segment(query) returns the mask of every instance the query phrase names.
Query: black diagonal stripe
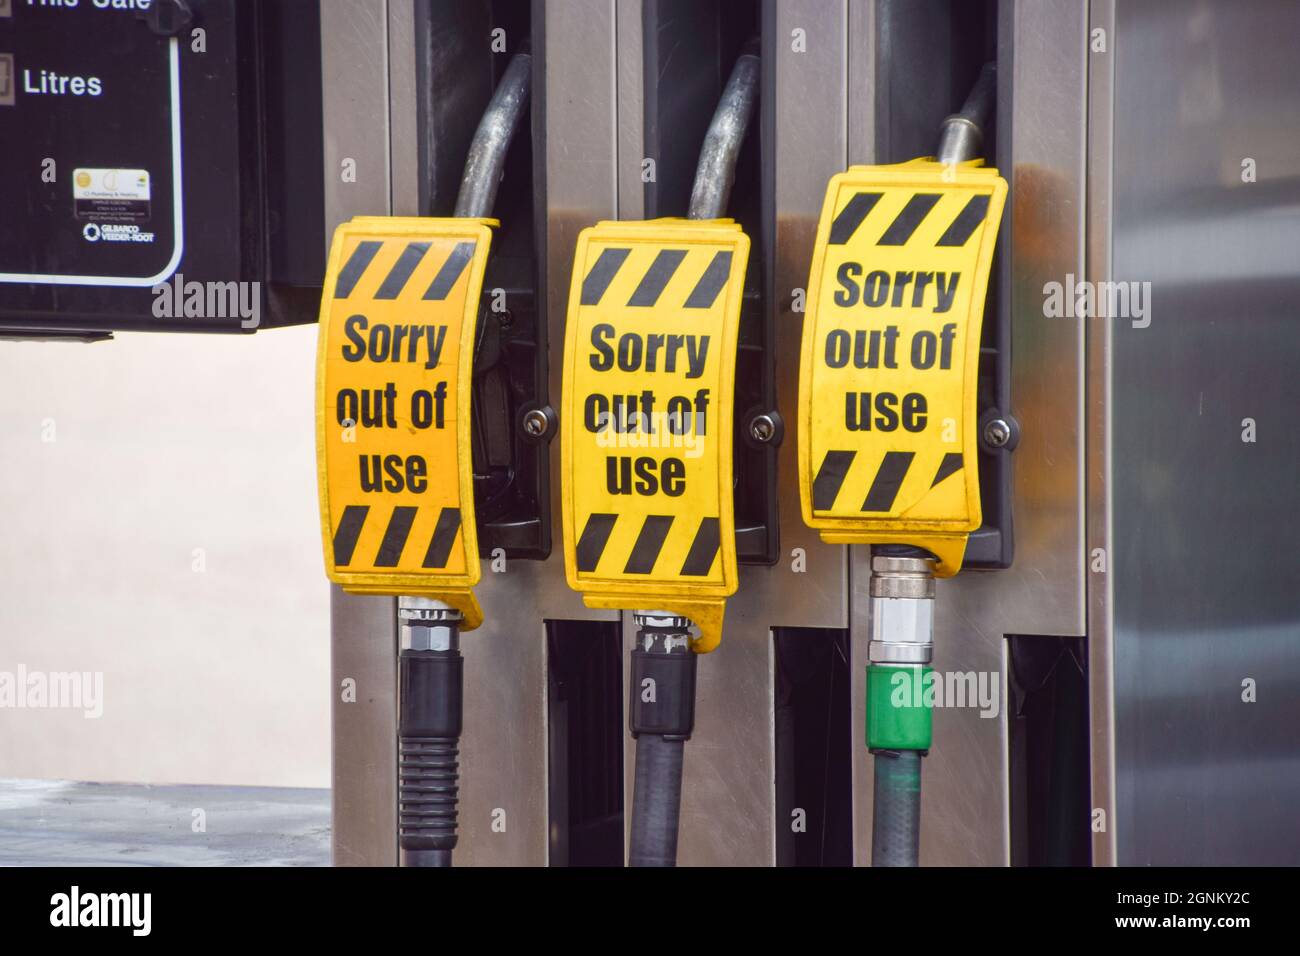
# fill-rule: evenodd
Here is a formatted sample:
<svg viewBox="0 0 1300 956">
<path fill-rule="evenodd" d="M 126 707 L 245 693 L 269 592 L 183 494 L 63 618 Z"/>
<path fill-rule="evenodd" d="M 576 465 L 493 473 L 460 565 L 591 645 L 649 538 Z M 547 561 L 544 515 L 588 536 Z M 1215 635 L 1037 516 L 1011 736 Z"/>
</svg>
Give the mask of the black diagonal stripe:
<svg viewBox="0 0 1300 956">
<path fill-rule="evenodd" d="M 837 497 L 846 475 L 856 455 L 855 451 L 830 450 L 825 456 L 814 480 L 813 489 L 813 509 L 821 511 L 833 509 Z"/>
<path fill-rule="evenodd" d="M 333 546 L 334 562 L 337 567 L 344 567 L 350 564 L 357 541 L 365 522 L 369 506 L 346 506 L 333 538 Z"/>
<path fill-rule="evenodd" d="M 961 453 L 946 453 L 940 464 L 933 481 L 931 487 L 933 487 L 963 467 L 963 457 Z"/>
<path fill-rule="evenodd" d="M 445 300 L 474 254 L 475 244 L 472 240 L 458 243 L 453 249 L 447 260 L 439 270 L 428 289 L 423 296 L 424 300 L 438 301 Z"/>
<path fill-rule="evenodd" d="M 716 253 L 685 303 L 685 308 L 696 309 L 706 309 L 711 307 L 730 275 L 732 259 L 732 251 L 723 250 Z"/>
<path fill-rule="evenodd" d="M 881 466 L 875 477 L 861 510 L 865 512 L 887 512 L 891 509 L 914 456 L 914 452 L 887 452 Z"/>
<path fill-rule="evenodd" d="M 673 516 L 649 515 L 645 520 L 624 569 L 624 574 L 649 574 L 653 571 L 669 529 L 674 520 Z"/>
<path fill-rule="evenodd" d="M 355 248 L 340 272 L 336 284 L 334 295 L 336 299 L 347 299 L 368 266 L 383 244 L 379 241 L 362 241 Z"/>
<path fill-rule="evenodd" d="M 948 246 L 959 247 L 964 245 L 976 229 L 984 220 L 987 214 L 989 203 L 989 195 L 981 194 L 972 197 L 938 241 L 936 246 Z"/>
<path fill-rule="evenodd" d="M 418 508 L 408 506 L 399 506 L 394 508 L 374 562 L 374 567 L 396 567 L 399 562 Z"/>
<path fill-rule="evenodd" d="M 444 507 L 441 511 L 431 540 L 422 563 L 422 567 L 434 569 L 446 567 L 454 541 L 461 525 L 461 514 L 458 508 Z"/>
<path fill-rule="evenodd" d="M 876 244 L 888 246 L 900 246 L 905 244 L 940 198 L 940 194 L 929 193 L 913 195 Z"/>
<path fill-rule="evenodd" d="M 576 547 L 576 557 L 577 569 L 581 572 L 594 572 L 599 562 L 618 516 L 606 513 L 592 513 L 588 519 Z"/>
<path fill-rule="evenodd" d="M 882 194 L 859 192 L 853 196 L 832 222 L 828 243 L 833 246 L 847 244 L 863 221 L 879 200 Z"/>
<path fill-rule="evenodd" d="M 631 250 L 627 248 L 608 247 L 602 250 L 596 261 L 584 279 L 581 293 L 580 304 L 586 306 L 598 304 Z"/>
<path fill-rule="evenodd" d="M 375 300 L 392 300 L 398 297 L 415 269 L 429 248 L 430 242 L 410 242 L 398 258 L 374 296 Z"/>
<path fill-rule="evenodd" d="M 682 576 L 703 576 L 709 573 L 720 546 L 720 526 L 719 519 L 715 517 L 706 517 L 702 521 L 680 572 Z"/>
<path fill-rule="evenodd" d="M 661 249 L 657 254 L 649 269 L 643 277 L 628 302 L 628 307 L 651 307 L 655 305 L 667 284 L 675 273 L 686 254 L 686 250 L 676 249 Z"/>
</svg>

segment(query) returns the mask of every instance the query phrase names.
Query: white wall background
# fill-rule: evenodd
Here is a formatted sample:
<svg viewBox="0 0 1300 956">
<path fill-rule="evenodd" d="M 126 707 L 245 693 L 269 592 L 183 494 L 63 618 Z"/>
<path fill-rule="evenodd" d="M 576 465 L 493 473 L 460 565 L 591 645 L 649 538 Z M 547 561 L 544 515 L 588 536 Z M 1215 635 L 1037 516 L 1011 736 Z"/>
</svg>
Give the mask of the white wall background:
<svg viewBox="0 0 1300 956">
<path fill-rule="evenodd" d="M 307 326 L 243 336 L 124 334 L 98 344 L 0 341 L 0 670 L 103 672 L 103 716 L 87 720 L 80 711 L 0 707 L 0 777 L 328 787 L 330 750 L 328 588 L 322 565 L 315 472 L 313 410 L 315 326 Z"/>
</svg>

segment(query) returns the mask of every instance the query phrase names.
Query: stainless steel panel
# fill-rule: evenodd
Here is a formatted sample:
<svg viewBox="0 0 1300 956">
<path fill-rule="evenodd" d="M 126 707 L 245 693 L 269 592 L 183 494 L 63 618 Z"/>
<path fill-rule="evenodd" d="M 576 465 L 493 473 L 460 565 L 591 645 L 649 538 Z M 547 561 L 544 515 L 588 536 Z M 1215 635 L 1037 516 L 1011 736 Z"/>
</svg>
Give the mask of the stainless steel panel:
<svg viewBox="0 0 1300 956">
<path fill-rule="evenodd" d="M 326 229 L 330 234 L 339 223 L 357 215 L 387 215 L 390 210 L 390 172 L 388 90 L 388 12 L 386 0 L 324 0 L 321 8 L 323 111 L 325 150 Z M 343 182 L 341 165 L 346 158 L 355 161 L 356 182 Z"/>
<path fill-rule="evenodd" d="M 849 5 L 846 39 L 847 45 L 847 79 L 846 102 L 847 118 L 846 165 L 870 164 L 877 161 L 877 130 L 883 126 L 878 105 L 886 100 L 876 81 L 877 64 L 883 40 L 879 31 L 882 4 L 877 0 L 860 0 Z"/>
<path fill-rule="evenodd" d="M 393 598 L 351 596 L 331 584 L 331 657 L 333 713 L 332 812 L 333 858 L 336 865 L 394 865 L 396 861 L 396 610 Z M 356 215 L 381 215 L 390 213 L 390 186 L 387 51 L 387 6 L 384 0 L 326 0 L 321 9 L 323 101 L 325 140 L 324 171 L 327 241 L 336 226 Z M 341 176 L 344 159 L 356 162 L 356 182 L 345 182 Z M 355 681 L 355 701 L 343 700 L 344 680 Z"/>
<path fill-rule="evenodd" d="M 999 17 L 999 166 L 1011 186 L 999 253 L 1003 308 L 1012 310 L 1012 410 L 1022 422 L 1023 436 L 1013 458 L 1015 559 L 1012 569 L 992 572 L 968 571 L 938 584 L 935 618 L 935 670 L 990 673 L 999 689 L 999 717 L 981 717 L 978 708 L 936 708 L 933 748 L 923 767 L 921 864 L 925 865 L 1001 865 L 1009 862 L 1005 634 L 1079 635 L 1084 633 L 1083 527 L 1083 325 L 1073 321 L 1043 318 L 1043 283 L 1083 274 L 1083 241 L 1086 62 L 1086 7 L 1069 0 L 1002 4 Z M 872 759 L 864 743 L 864 682 L 869 620 L 867 549 L 854 549 L 852 642 L 854 747 L 855 859 L 862 864 L 870 859 Z"/>
<path fill-rule="evenodd" d="M 802 520 L 799 498 L 796 432 L 799 362 L 804 312 L 794 310 L 797 290 L 806 291 L 818 218 L 829 178 L 846 167 L 848 132 L 848 34 L 850 4 L 841 0 L 768 0 L 764 5 L 764 79 L 760 103 L 764 156 L 771 178 L 764 177 L 764 188 L 773 191 L 769 224 L 767 308 L 775 310 L 778 406 L 788 429 L 779 455 L 780 557 L 774 568 L 745 568 L 739 593 L 730 601 L 729 613 L 741 609 L 766 626 L 847 627 L 847 548 L 825 544 Z M 806 572 L 792 572 L 792 557 L 797 548 L 806 559 Z M 792 50 L 794 30 L 804 30 L 807 52 Z"/>
<path fill-rule="evenodd" d="M 1300 114 L 1295 67 L 1295 37 L 1300 34 L 1300 7 L 1293 3 L 1250 0 L 1229 5 L 1162 2 L 1115 5 L 1110 55 L 1114 56 L 1109 279 L 1151 283 L 1150 325 L 1111 320 L 1107 406 L 1098 410 L 1108 427 L 1111 543 L 1108 577 L 1113 599 L 1116 796 L 1115 832 L 1119 864 L 1300 864 L 1295 808 L 1300 801 L 1300 643 L 1300 590 L 1295 586 L 1300 515 L 1295 506 L 1300 437 L 1292 419 L 1300 403 L 1300 327 L 1295 312 L 1300 290 Z M 1243 702 L 1243 681 L 1256 681 L 1256 703 Z M 1242 162 L 1255 162 L 1257 182 L 1243 182 Z M 1256 441 L 1242 441 L 1246 418 L 1256 421 Z"/>
<path fill-rule="evenodd" d="M 1087 583 L 1087 639 L 1090 757 L 1090 778 L 1094 819 L 1092 838 L 1092 863 L 1097 866 L 1110 866 L 1116 863 L 1116 810 L 1114 732 L 1113 575 L 1092 573 Z M 1092 321 L 1087 330 L 1086 415 L 1087 466 L 1086 470 L 1087 550 L 1110 555 L 1112 543 L 1110 422 L 1111 398 L 1109 374 L 1112 344 L 1112 324 Z M 1094 282 L 1110 276 L 1111 235 L 1109 226 L 1112 207 L 1114 56 L 1090 56 L 1088 86 L 1088 183 L 1087 278 Z M 1089 30 L 1101 29 L 1106 37 L 1114 36 L 1114 5 L 1112 0 L 1094 0 L 1090 7 Z"/>
<path fill-rule="evenodd" d="M 1011 570 L 993 573 L 1008 608 L 1000 612 L 1003 633 L 1073 636 L 1085 634 L 1084 527 L 1084 328 L 1082 323 L 1044 318 L 1043 286 L 1081 273 L 1084 263 L 1087 25 L 1085 8 L 1072 0 L 1003 4 L 999 20 L 1000 104 L 1011 103 L 998 117 L 998 163 L 1010 185 L 1000 244 L 1002 308 L 1011 310 L 1012 410 L 1022 425 L 1022 440 L 1013 455 L 1015 560 Z"/>
<path fill-rule="evenodd" d="M 642 165 L 645 155 L 643 88 L 644 84 L 643 29 L 644 6 L 642 0 L 616 0 L 617 148 L 618 215 L 620 219 L 632 220 L 645 218 L 645 184 L 642 178 Z"/>
<path fill-rule="evenodd" d="M 391 169 L 391 210 L 393 215 L 414 216 L 422 214 L 419 205 L 418 119 L 416 108 L 393 108 L 389 114 Z M 413 41 L 415 26 L 415 0 L 388 0 L 388 69 L 390 96 L 394 106 L 416 103 L 416 49 Z"/>
<path fill-rule="evenodd" d="M 849 8 L 848 107 L 847 165 L 864 165 L 881 161 L 877 130 L 883 125 L 878 104 L 889 102 L 878 87 L 877 76 L 884 40 L 880 35 L 881 4 L 874 1 L 853 5 Z M 850 676 L 850 708 L 854 726 L 865 725 L 866 667 L 870 630 L 870 600 L 867 591 L 870 568 L 870 547 L 855 546 L 848 549 L 849 578 Z M 866 750 L 865 731 L 854 730 L 852 735 L 853 859 L 860 865 L 869 862 L 872 802 L 872 762 Z"/>
</svg>

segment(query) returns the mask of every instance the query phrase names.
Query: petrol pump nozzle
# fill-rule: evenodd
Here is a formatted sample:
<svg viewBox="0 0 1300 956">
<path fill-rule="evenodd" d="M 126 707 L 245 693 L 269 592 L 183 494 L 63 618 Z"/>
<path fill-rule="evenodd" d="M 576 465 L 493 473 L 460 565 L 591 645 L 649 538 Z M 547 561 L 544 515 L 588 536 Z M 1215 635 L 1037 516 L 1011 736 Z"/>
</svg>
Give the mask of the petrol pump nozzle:
<svg viewBox="0 0 1300 956">
<path fill-rule="evenodd" d="M 684 747 L 693 730 L 697 656 L 691 649 L 691 619 L 669 611 L 636 610 L 633 617 L 638 629 L 632 656 L 629 721 L 637 745 L 628 865 L 636 867 L 675 867 Z M 756 42 L 750 41 L 741 52 L 723 90 L 702 145 L 688 210 L 688 219 L 716 219 L 725 213 L 735 175 L 735 165 L 752 116 L 757 95 L 760 67 Z"/>
<path fill-rule="evenodd" d="M 917 866 L 919 861 L 921 760 L 932 744 L 932 713 L 924 695 L 933 655 L 933 627 L 936 559 L 924 548 L 904 544 L 873 545 L 870 582 L 871 626 L 867 673 L 867 744 L 874 757 L 872 866 Z M 984 129 L 996 103 L 996 66 L 985 64 L 961 111 L 944 119 L 937 151 L 937 160 L 951 167 L 978 157 L 983 147 Z"/>
<path fill-rule="evenodd" d="M 463 715 L 463 659 L 458 648 L 462 613 L 443 601 L 423 597 L 403 596 L 398 599 L 401 646 L 399 661 L 399 842 L 402 866 L 451 867 L 452 851 L 457 844 L 458 751 Z M 509 146 L 528 104 L 531 82 L 531 55 L 523 51 L 513 56 L 485 110 L 469 149 L 454 215 L 478 220 L 491 215 Z"/>
</svg>

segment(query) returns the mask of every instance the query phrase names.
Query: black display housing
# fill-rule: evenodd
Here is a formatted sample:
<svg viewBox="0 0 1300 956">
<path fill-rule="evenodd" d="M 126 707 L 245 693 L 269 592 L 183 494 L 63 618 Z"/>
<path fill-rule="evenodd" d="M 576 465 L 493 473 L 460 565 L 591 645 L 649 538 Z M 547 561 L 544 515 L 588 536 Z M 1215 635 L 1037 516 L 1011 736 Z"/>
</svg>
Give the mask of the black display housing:
<svg viewBox="0 0 1300 956">
<path fill-rule="evenodd" d="M 325 250 L 319 8 L 312 0 L 154 0 L 141 9 L 106 8 L 88 0 L 12 2 L 0 25 L 0 153 L 0 329 L 9 334 L 126 330 L 239 332 L 316 321 Z"/>
</svg>

